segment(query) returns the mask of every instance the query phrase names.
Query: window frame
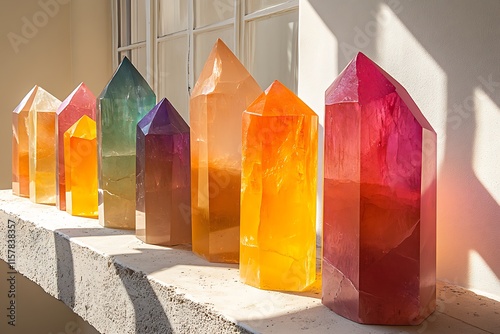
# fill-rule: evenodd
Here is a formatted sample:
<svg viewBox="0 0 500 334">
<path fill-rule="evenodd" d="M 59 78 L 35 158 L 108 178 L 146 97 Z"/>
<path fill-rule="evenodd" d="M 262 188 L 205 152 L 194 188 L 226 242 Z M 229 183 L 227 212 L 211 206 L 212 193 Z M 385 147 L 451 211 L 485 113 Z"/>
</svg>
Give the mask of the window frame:
<svg viewBox="0 0 500 334">
<path fill-rule="evenodd" d="M 267 7 L 247 14 L 246 9 L 247 0 L 233 0 L 234 9 L 233 18 L 195 28 L 195 0 L 188 0 L 187 29 L 167 34 L 163 36 L 158 36 L 159 4 L 160 0 L 145 0 L 146 11 L 146 41 L 134 43 L 123 46 L 119 44 L 121 28 L 120 0 L 112 0 L 112 42 L 113 68 L 117 67 L 120 60 L 120 53 L 146 47 L 146 73 L 145 78 L 158 97 L 159 89 L 159 78 L 158 47 L 159 43 L 177 38 L 183 35 L 187 35 L 188 42 L 187 59 L 188 66 L 187 70 L 188 98 L 196 81 L 194 70 L 195 63 L 194 52 L 196 52 L 195 45 L 195 35 L 233 25 L 234 53 L 248 69 L 248 60 L 246 46 L 248 41 L 245 40 L 246 28 L 251 21 L 268 18 L 299 10 L 299 0 L 289 0 L 283 3 Z M 295 78 L 297 78 L 298 68 L 298 47 L 293 50 L 296 61 L 292 70 Z M 294 86 L 289 88 L 297 93 L 298 80 L 295 79 Z M 298 41 L 294 44 L 298 46 Z"/>
</svg>

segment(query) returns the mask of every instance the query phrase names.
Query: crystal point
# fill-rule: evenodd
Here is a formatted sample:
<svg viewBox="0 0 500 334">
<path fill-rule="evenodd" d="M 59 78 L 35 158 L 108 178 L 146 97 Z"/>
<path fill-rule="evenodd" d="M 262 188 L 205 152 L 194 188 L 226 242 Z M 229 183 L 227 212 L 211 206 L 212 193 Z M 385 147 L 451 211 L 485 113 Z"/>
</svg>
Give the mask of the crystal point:
<svg viewBox="0 0 500 334">
<path fill-rule="evenodd" d="M 136 236 L 147 243 L 169 246 L 178 244 L 191 243 L 190 185 L 190 131 L 189 127 L 169 101 L 164 98 L 147 114 L 139 122 L 137 126 L 136 151 Z"/>
<path fill-rule="evenodd" d="M 97 169 L 97 152 L 96 125 L 95 121 L 85 114 L 79 119 L 64 133 L 63 140 L 64 157 L 65 179 L 65 189 L 66 193 L 65 200 L 66 211 L 71 214 L 77 216 L 96 217 L 98 212 L 98 192 Z"/>
<path fill-rule="evenodd" d="M 402 325 L 421 323 L 435 308 L 436 238 L 436 134 L 404 88 L 394 79 L 368 58 L 360 52 L 326 91 L 324 178 L 323 272 L 323 303 L 340 315 L 360 323 Z"/>
<path fill-rule="evenodd" d="M 97 122 L 98 152 L 99 206 L 99 221 L 101 225 L 112 228 L 135 229 L 136 181 L 136 127 L 139 120 L 156 105 L 156 96 L 146 81 L 129 60 L 125 57 L 115 72 L 112 78 L 100 95 L 97 100 L 98 109 L 96 115 Z"/>
<path fill-rule="evenodd" d="M 29 177 L 29 194 L 30 200 L 36 203 L 47 204 L 55 204 L 56 198 L 56 153 L 55 130 L 55 123 L 56 111 L 62 102 L 56 98 L 39 86 L 36 90 L 34 98 L 29 110 Z"/>
<path fill-rule="evenodd" d="M 193 252 L 213 262 L 222 262 L 237 263 L 239 258 L 240 191 L 241 181 L 241 113 L 262 91 L 257 83 L 226 45 L 219 39 L 212 50 L 193 90 L 190 102 L 191 150 L 191 171 L 192 195 L 191 200 L 192 210 Z"/>
<path fill-rule="evenodd" d="M 65 168 L 64 165 L 64 133 L 84 115 L 86 115 L 95 121 L 95 110 L 96 98 L 92 92 L 87 87 L 84 83 L 81 83 L 61 104 L 56 113 L 56 118 L 57 162 L 57 171 L 56 176 L 57 180 L 56 187 L 56 206 L 61 210 L 66 210 Z"/>
<path fill-rule="evenodd" d="M 12 146 L 12 186 L 13 194 L 20 196 L 29 197 L 29 115 L 29 110 L 30 110 L 39 87 L 35 85 L 22 100 L 12 113 L 12 127 L 13 131 Z"/>
<path fill-rule="evenodd" d="M 243 112 L 242 141 L 241 229 L 240 277 L 247 284 L 264 289 L 295 291 L 302 291 L 315 281 L 316 269 L 316 196 L 317 172 L 318 116 L 293 93 L 280 83 L 276 81 Z"/>
</svg>

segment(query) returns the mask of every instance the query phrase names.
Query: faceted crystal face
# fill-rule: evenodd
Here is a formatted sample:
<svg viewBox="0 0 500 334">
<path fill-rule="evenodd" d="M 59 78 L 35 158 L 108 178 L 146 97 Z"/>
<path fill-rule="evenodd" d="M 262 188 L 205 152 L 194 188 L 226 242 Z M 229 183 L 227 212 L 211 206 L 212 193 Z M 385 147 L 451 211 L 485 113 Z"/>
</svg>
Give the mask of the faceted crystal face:
<svg viewBox="0 0 500 334">
<path fill-rule="evenodd" d="M 128 59 L 124 58 L 113 77 L 100 95 L 97 102 L 98 107 L 96 117 L 97 121 L 98 145 L 99 211 L 99 222 L 106 227 L 130 229 L 135 229 L 135 210 L 136 198 L 135 194 L 136 176 L 136 127 L 139 120 L 156 105 L 156 96 L 148 84 Z"/>
<path fill-rule="evenodd" d="M 318 118 L 316 114 L 296 96 L 279 82 L 274 82 L 267 91 L 252 103 L 243 114 L 242 147 L 241 222 L 240 275 L 244 283 L 263 289 L 298 291 L 303 290 L 315 281 L 316 259 L 316 205 Z"/>
<path fill-rule="evenodd" d="M 365 56 L 359 53 L 326 92 L 325 139 L 323 255 L 323 303 L 342 316 L 361 323 L 401 325 L 421 323 L 435 308 L 436 206 L 436 134 L 402 86 Z"/>
<path fill-rule="evenodd" d="M 167 99 L 163 99 L 137 124 L 136 155 L 136 236 L 147 243 L 169 246 L 178 244 L 191 243 L 190 168 L 190 128 Z"/>
<path fill-rule="evenodd" d="M 192 219 L 193 238 L 192 243 L 194 252 L 212 262 L 220 262 L 237 263 L 239 258 L 240 189 L 241 183 L 241 116 L 244 109 L 259 96 L 262 91 L 256 82 L 235 56 L 222 41 L 218 40 L 207 60 L 193 91 L 190 102 L 191 149 Z"/>
<path fill-rule="evenodd" d="M 56 149 L 57 153 L 56 178 L 57 178 L 56 187 L 56 206 L 61 210 L 66 210 L 65 168 L 64 163 L 64 134 L 72 125 L 84 115 L 86 115 L 95 121 L 95 107 L 96 99 L 94 95 L 83 82 L 61 103 L 61 104 L 56 113 L 56 132 L 57 144 Z"/>
<path fill-rule="evenodd" d="M 55 121 L 56 111 L 62 102 L 44 90 L 40 86 L 36 91 L 34 99 L 29 111 L 29 189 L 30 200 L 36 203 L 47 204 L 55 204 L 56 190 L 56 153 L 55 130 Z"/>
<path fill-rule="evenodd" d="M 39 87 L 35 85 L 14 110 L 12 116 L 12 128 L 13 132 L 12 143 L 12 186 L 13 194 L 25 197 L 29 197 L 29 116 L 29 110 L 30 110 Z"/>
<path fill-rule="evenodd" d="M 64 155 L 64 162 L 63 166 L 65 169 L 66 211 L 71 214 L 76 216 L 97 217 L 98 211 L 98 192 L 97 169 L 97 150 L 96 127 L 96 122 L 85 114 L 79 120 L 64 133 L 63 143 Z"/>
</svg>

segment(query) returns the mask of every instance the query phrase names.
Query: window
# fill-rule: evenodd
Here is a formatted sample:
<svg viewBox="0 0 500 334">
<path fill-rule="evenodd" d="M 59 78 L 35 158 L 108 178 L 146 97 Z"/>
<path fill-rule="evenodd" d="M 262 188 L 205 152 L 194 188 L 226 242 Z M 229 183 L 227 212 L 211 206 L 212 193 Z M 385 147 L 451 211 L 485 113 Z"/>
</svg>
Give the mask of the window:
<svg viewBox="0 0 500 334">
<path fill-rule="evenodd" d="M 159 98 L 167 97 L 185 119 L 189 119 L 189 95 L 217 38 L 221 38 L 239 58 L 264 90 L 274 79 L 279 80 L 292 90 L 297 91 L 298 0 L 114 0 L 113 11 L 115 68 L 123 56 L 128 56 L 151 85 Z"/>
</svg>

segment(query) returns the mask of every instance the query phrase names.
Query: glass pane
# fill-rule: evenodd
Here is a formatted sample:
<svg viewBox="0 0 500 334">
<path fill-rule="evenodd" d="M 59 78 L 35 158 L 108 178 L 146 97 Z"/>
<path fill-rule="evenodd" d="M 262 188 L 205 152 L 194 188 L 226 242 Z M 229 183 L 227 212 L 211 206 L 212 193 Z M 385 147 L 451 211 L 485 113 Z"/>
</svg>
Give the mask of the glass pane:
<svg viewBox="0 0 500 334">
<path fill-rule="evenodd" d="M 131 34 L 131 42 L 132 44 L 145 41 L 146 39 L 146 0 L 130 0 L 131 2 L 130 24 Z"/>
<path fill-rule="evenodd" d="M 189 122 L 188 99 L 189 101 L 188 88 L 188 38 L 186 34 L 175 38 L 160 42 L 158 45 L 158 101 L 165 97 L 167 98 L 182 116 L 186 122 Z"/>
<path fill-rule="evenodd" d="M 194 4 L 195 22 L 195 26 L 196 28 L 223 21 L 234 17 L 234 0 L 195 0 Z"/>
<path fill-rule="evenodd" d="M 246 14 L 249 14 L 257 11 L 263 9 L 280 4 L 286 3 L 288 1 L 286 0 L 247 0 L 246 3 Z"/>
<path fill-rule="evenodd" d="M 158 36 L 160 37 L 169 34 L 185 30 L 188 28 L 188 22 L 187 18 L 188 12 L 188 0 L 158 0 Z"/>
<path fill-rule="evenodd" d="M 130 0 L 119 0 L 118 4 L 119 18 L 118 16 L 119 22 L 119 47 L 130 45 L 130 23 L 129 25 L 130 19 Z"/>
<path fill-rule="evenodd" d="M 247 57 L 247 67 L 262 88 L 266 89 L 274 80 L 278 80 L 290 89 L 296 93 L 297 89 L 297 54 L 298 32 L 298 11 L 294 10 L 283 14 L 264 18 L 248 22 L 246 28 L 246 38 L 245 38 Z"/>
<path fill-rule="evenodd" d="M 142 76 L 146 79 L 147 69 L 146 48 L 144 47 L 138 47 L 140 48 L 129 50 L 119 52 L 119 62 L 122 62 L 121 61 L 125 56 L 129 58 L 129 59 L 138 70 Z"/>
<path fill-rule="evenodd" d="M 234 31 L 233 24 L 225 27 L 207 32 L 196 34 L 194 39 L 195 43 L 194 48 L 194 65 L 195 82 L 196 82 L 210 53 L 218 38 L 222 39 L 227 46 L 234 52 Z"/>
</svg>

